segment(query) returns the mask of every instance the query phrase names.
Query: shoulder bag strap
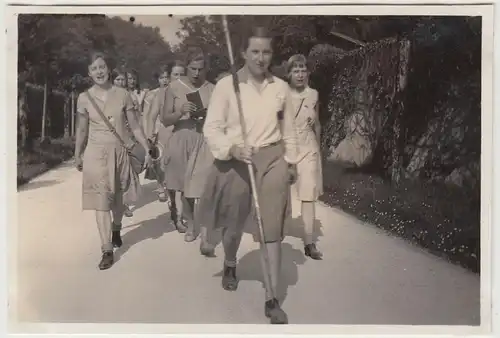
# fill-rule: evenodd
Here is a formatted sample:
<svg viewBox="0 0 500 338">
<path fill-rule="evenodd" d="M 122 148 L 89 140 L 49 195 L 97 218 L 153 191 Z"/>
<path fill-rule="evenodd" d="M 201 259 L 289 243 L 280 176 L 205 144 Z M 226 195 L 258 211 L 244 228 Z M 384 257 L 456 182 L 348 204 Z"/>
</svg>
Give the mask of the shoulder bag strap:
<svg viewBox="0 0 500 338">
<path fill-rule="evenodd" d="M 305 100 L 305 98 L 303 98 L 300 103 L 299 107 L 296 113 L 295 118 L 297 118 L 299 114 L 303 104 Z"/>
<path fill-rule="evenodd" d="M 113 127 L 109 121 L 104 115 L 100 108 L 97 105 L 88 91 L 85 92 L 90 102 L 94 108 L 98 113 L 111 132 L 112 132 L 122 145 L 123 147 L 127 148 L 125 143 L 118 133 L 117 133 L 115 128 Z"/>
</svg>

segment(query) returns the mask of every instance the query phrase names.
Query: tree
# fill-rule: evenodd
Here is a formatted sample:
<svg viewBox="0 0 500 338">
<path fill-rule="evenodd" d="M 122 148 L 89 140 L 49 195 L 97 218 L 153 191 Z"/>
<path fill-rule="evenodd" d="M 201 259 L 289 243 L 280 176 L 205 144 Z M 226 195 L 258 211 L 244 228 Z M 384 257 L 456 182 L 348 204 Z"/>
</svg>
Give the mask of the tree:
<svg viewBox="0 0 500 338">
<path fill-rule="evenodd" d="M 135 24 L 116 17 L 108 20 L 107 24 L 116 42 L 115 47 L 115 65 L 121 65 L 133 68 L 138 72 L 140 80 L 143 84 L 150 84 L 153 79 L 153 74 L 158 71 L 161 65 L 167 64 L 173 60 L 173 55 L 170 45 L 166 42 L 160 34 L 159 29 Z"/>
<path fill-rule="evenodd" d="M 161 64 L 166 63 L 172 59 L 171 47 L 162 39 L 158 28 L 145 27 L 115 18 L 111 19 L 103 15 L 54 15 L 24 14 L 19 16 L 18 22 L 19 34 L 18 47 L 18 66 L 19 74 L 27 82 L 42 86 L 44 90 L 40 123 L 41 136 L 44 140 L 48 134 L 46 124 L 50 117 L 50 93 L 52 89 L 59 89 L 68 92 L 83 90 L 91 84 L 87 78 L 87 58 L 89 51 L 98 50 L 105 52 L 116 62 L 109 63 L 112 69 L 116 63 L 122 62 L 129 66 L 137 69 L 141 77 L 149 80 L 152 74 Z M 31 130 L 39 128 L 28 128 Z"/>
<path fill-rule="evenodd" d="M 65 78 L 71 77 L 73 72 L 83 72 L 82 60 L 85 55 L 84 51 L 92 49 L 100 38 L 99 34 L 90 34 L 93 28 L 92 24 L 103 20 L 103 16 L 83 15 L 54 15 L 24 14 L 19 16 L 19 69 L 28 73 L 31 81 L 37 84 L 43 84 L 44 89 L 41 125 L 41 140 L 45 142 L 46 134 L 47 112 L 51 89 L 64 86 Z M 109 34 L 105 35 L 109 39 Z M 92 35 L 93 40 L 89 39 Z"/>
<path fill-rule="evenodd" d="M 284 15 L 276 16 L 264 16 L 235 15 L 227 17 L 235 59 L 235 63 L 239 66 L 243 65 L 243 60 L 239 52 L 244 41 L 241 40 L 246 30 L 253 25 L 262 24 L 268 26 L 276 37 L 276 45 L 273 65 L 279 65 L 293 54 L 300 53 L 307 55 L 314 46 L 322 43 L 339 44 L 339 39 L 330 34 L 332 27 L 338 22 L 342 21 L 341 17 L 307 16 L 288 16 Z M 201 47 L 209 54 L 224 54 L 227 58 L 227 49 L 221 16 L 193 16 L 181 20 L 181 30 L 176 35 L 182 40 L 177 48 L 181 51 L 191 45 L 197 45 Z M 352 43 L 346 43 L 352 48 Z"/>
</svg>

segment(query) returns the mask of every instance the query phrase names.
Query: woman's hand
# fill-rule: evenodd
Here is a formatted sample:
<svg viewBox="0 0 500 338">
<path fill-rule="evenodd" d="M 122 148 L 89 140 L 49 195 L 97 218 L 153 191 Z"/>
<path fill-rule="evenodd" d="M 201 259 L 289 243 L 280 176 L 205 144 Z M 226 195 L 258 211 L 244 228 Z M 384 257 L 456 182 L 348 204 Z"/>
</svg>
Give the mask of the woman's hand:
<svg viewBox="0 0 500 338">
<path fill-rule="evenodd" d="M 307 120 L 307 125 L 312 128 L 315 128 L 315 119 L 313 119 L 310 117 L 308 117 Z"/>
<path fill-rule="evenodd" d="M 249 146 L 245 147 L 242 147 L 234 145 L 231 149 L 230 152 L 231 156 L 236 159 L 245 163 L 250 164 L 252 160 L 252 156 L 254 152 L 253 148 Z"/>
<path fill-rule="evenodd" d="M 195 113 L 197 110 L 197 106 L 194 104 L 190 102 L 187 102 L 183 104 L 181 108 L 181 114 L 184 115 Z"/>
<path fill-rule="evenodd" d="M 151 167 L 152 163 L 152 158 L 148 151 L 145 156 L 144 163 L 144 168 L 146 169 L 150 167 Z"/>
<path fill-rule="evenodd" d="M 76 169 L 81 172 L 83 169 L 83 158 L 82 160 L 81 156 L 76 156 L 74 162 L 75 162 L 74 164 Z"/>
<path fill-rule="evenodd" d="M 294 165 L 290 164 L 288 167 L 289 183 L 293 185 L 296 182 L 298 174 L 296 165 Z"/>
</svg>

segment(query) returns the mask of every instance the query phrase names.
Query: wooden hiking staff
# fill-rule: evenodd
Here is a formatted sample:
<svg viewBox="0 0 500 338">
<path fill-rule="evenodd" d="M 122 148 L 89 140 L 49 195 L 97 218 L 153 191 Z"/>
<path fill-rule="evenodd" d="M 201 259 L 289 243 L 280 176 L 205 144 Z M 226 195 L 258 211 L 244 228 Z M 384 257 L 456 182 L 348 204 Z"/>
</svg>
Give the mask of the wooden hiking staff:
<svg viewBox="0 0 500 338">
<path fill-rule="evenodd" d="M 275 298 L 274 291 L 272 288 L 271 277 L 270 279 L 271 274 L 269 260 L 269 256 L 265 242 L 263 224 L 261 215 L 257 189 L 256 186 L 255 176 L 252 163 L 247 163 L 250 180 L 252 193 L 260 236 L 260 244 L 264 251 L 265 268 L 264 275 L 269 282 L 272 297 Z M 246 128 L 243 113 L 241 99 L 238 76 L 236 71 L 229 29 L 226 15 L 222 15 L 222 19 L 223 27 L 225 34 L 228 51 L 231 67 L 231 71 L 236 98 L 243 141 L 245 148 L 247 145 Z"/>
</svg>

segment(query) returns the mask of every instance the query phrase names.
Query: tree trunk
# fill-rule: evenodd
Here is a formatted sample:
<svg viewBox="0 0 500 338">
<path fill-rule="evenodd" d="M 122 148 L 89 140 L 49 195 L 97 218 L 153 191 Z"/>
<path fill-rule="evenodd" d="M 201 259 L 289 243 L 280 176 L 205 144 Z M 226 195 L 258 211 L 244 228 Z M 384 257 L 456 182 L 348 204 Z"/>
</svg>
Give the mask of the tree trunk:
<svg viewBox="0 0 500 338">
<path fill-rule="evenodd" d="M 75 135 L 76 128 L 75 125 L 75 93 L 73 89 L 71 92 L 71 137 L 74 137 Z"/>
<path fill-rule="evenodd" d="M 410 46 L 410 41 L 406 39 L 398 39 L 399 54 L 398 71 L 395 100 L 396 104 L 395 115 L 393 125 L 392 163 L 391 170 L 391 178 L 393 183 L 399 184 L 401 177 L 403 160 L 402 155 L 404 146 L 401 128 L 402 115 L 404 111 L 404 93 L 406 86 L 408 70 Z"/>
<path fill-rule="evenodd" d="M 43 104 L 42 117 L 41 139 L 42 143 L 46 138 L 46 123 L 48 94 L 48 77 L 49 76 L 45 75 L 44 92 Z"/>
<path fill-rule="evenodd" d="M 69 138 L 70 134 L 70 108 L 69 106 L 71 101 L 69 97 L 65 97 L 64 112 L 64 136 L 65 138 Z"/>
<path fill-rule="evenodd" d="M 27 123 L 28 119 L 27 104 L 25 99 L 24 98 L 20 100 L 19 101 L 19 113 L 20 127 L 19 125 L 20 130 L 19 130 L 21 138 L 20 143 L 21 149 L 25 151 L 27 143 L 28 135 L 28 128 Z"/>
</svg>

